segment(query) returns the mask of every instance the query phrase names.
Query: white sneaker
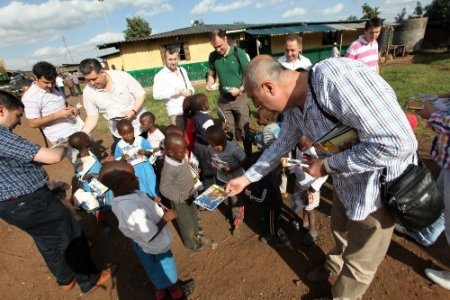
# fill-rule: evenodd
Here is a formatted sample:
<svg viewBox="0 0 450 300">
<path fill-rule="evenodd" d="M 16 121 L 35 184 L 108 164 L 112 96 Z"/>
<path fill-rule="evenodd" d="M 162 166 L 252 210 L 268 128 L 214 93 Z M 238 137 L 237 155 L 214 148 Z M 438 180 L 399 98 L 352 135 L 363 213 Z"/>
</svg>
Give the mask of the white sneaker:
<svg viewBox="0 0 450 300">
<path fill-rule="evenodd" d="M 448 290 L 450 290 L 450 272 L 448 271 L 443 271 L 427 268 L 426 267 L 425 272 L 426 276 L 431 280 L 442 287 Z"/>
</svg>

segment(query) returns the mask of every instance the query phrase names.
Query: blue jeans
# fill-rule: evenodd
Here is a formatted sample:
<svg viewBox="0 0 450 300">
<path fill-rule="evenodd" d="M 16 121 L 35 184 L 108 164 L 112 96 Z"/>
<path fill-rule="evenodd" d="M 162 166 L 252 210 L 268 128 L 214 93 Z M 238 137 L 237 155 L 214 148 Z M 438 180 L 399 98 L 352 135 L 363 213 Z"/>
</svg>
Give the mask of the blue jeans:
<svg viewBox="0 0 450 300">
<path fill-rule="evenodd" d="M 408 231 L 403 227 L 397 224 L 396 223 L 395 230 L 411 237 L 417 242 L 422 245 L 426 247 L 430 246 L 435 243 L 438 238 L 443 231 L 445 226 L 444 223 L 444 213 L 442 213 L 438 219 L 434 223 L 420 231 Z"/>
</svg>

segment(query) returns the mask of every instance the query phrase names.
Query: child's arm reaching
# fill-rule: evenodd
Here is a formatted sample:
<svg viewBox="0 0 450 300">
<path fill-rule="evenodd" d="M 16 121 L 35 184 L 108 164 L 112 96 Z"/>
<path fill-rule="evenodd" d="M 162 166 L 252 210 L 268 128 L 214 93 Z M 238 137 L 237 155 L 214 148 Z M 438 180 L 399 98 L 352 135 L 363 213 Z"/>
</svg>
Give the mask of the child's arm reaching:
<svg viewBox="0 0 450 300">
<path fill-rule="evenodd" d="M 166 210 L 158 223 L 156 224 L 158 228 L 157 232 L 154 235 L 148 242 L 150 242 L 154 240 L 158 235 L 167 223 L 171 221 L 177 217 L 177 215 L 176 211 L 172 209 L 167 209 L 169 210 Z M 154 201 L 158 203 L 156 198 Z M 159 197 L 158 198 L 160 201 Z"/>
</svg>

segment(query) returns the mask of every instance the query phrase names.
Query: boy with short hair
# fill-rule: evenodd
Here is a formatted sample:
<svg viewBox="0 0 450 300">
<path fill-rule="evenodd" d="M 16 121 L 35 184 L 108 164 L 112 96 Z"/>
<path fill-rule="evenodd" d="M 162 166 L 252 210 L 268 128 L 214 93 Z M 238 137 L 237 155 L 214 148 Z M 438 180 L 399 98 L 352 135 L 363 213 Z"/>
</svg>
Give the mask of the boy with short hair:
<svg viewBox="0 0 450 300">
<path fill-rule="evenodd" d="M 161 172 L 160 189 L 161 194 L 170 201 L 172 206 L 177 213 L 178 216 L 176 221 L 179 227 L 182 240 L 186 247 L 194 251 L 199 251 L 203 250 L 203 245 L 199 238 L 200 234 L 199 230 L 197 206 L 193 202 L 196 192 L 195 187 L 195 183 L 186 155 L 187 144 L 183 136 L 177 133 L 171 133 L 166 135 L 164 142 L 165 152 L 164 165 Z"/>
<path fill-rule="evenodd" d="M 139 184 L 133 168 L 130 164 L 124 161 L 113 161 L 105 163 L 100 172 L 99 177 L 100 181 L 111 189 L 115 196 L 112 205 L 112 209 L 119 222 L 119 228 L 123 234 L 132 240 L 132 244 L 150 280 L 155 288 L 155 300 L 165 299 L 167 295 L 166 289 L 168 289 L 172 299 L 184 299 L 194 290 L 193 281 L 189 281 L 185 286 L 181 287 L 178 283 L 178 277 L 175 262 L 171 251 L 172 239 L 169 227 L 165 225 L 177 217 L 176 211 L 170 209 L 165 211 L 158 204 L 159 198 L 155 197 L 152 201 L 144 192 L 138 191 Z"/>
</svg>

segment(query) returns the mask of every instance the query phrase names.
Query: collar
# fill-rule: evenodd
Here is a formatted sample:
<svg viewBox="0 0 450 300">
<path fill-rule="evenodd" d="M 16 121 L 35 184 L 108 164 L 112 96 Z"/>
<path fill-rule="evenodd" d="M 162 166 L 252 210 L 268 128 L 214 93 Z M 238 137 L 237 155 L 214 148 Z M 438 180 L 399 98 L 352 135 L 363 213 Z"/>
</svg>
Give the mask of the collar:
<svg viewBox="0 0 450 300">
<path fill-rule="evenodd" d="M 365 38 L 364 35 L 360 35 L 358 39 L 359 42 L 364 45 L 372 44 L 374 42 L 369 43 Z"/>
<path fill-rule="evenodd" d="M 182 162 L 179 162 L 166 155 L 165 156 L 165 162 L 166 162 L 171 165 L 174 166 L 180 166 L 184 164 L 185 163 L 185 159 L 184 158 Z"/>
<path fill-rule="evenodd" d="M 51 91 L 48 91 L 39 87 L 36 83 L 37 82 L 33 82 L 33 83 L 30 88 L 32 87 L 37 91 L 43 93 L 48 93 L 55 94 L 56 89 L 53 87 Z"/>
<path fill-rule="evenodd" d="M 177 74 L 177 76 L 180 70 L 180 68 L 178 65 L 175 71 L 173 71 L 166 66 L 164 66 L 164 69 L 167 73 L 172 74 Z"/>
</svg>

